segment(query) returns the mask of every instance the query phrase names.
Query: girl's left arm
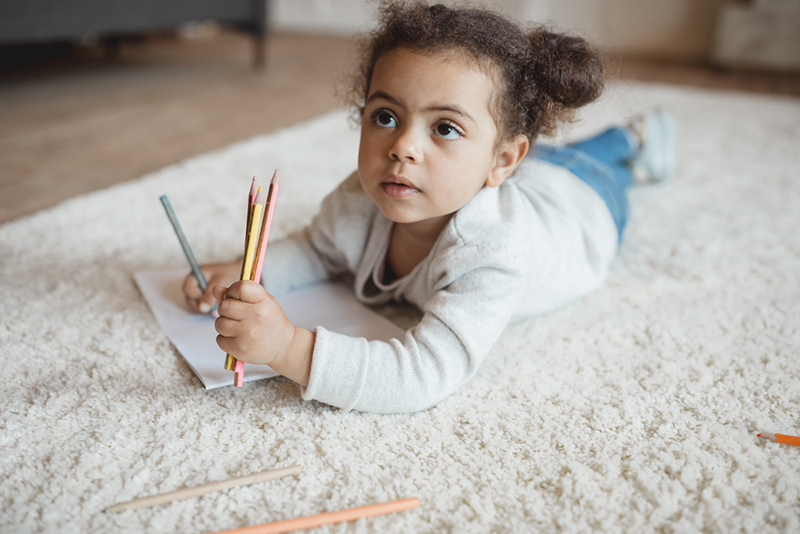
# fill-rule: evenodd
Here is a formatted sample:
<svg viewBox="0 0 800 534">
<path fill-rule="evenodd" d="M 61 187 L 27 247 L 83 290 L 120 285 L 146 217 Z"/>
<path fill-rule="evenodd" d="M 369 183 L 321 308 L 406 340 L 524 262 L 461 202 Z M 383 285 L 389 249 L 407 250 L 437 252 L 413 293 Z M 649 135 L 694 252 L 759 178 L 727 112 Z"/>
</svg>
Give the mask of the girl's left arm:
<svg viewBox="0 0 800 534">
<path fill-rule="evenodd" d="M 302 392 L 305 400 L 316 400 L 348 410 L 390 413 L 419 411 L 433 406 L 456 391 L 474 375 L 508 323 L 523 294 L 519 273 L 492 266 L 482 266 L 462 276 L 435 295 L 426 306 L 421 322 L 405 334 L 404 338 L 388 342 L 374 341 L 337 334 L 320 327 L 316 329 L 308 385 Z"/>
<path fill-rule="evenodd" d="M 481 261 L 479 265 L 449 280 L 441 280 L 438 290 L 426 305 L 421 322 L 398 339 L 389 342 L 373 341 L 335 333 L 321 327 L 312 332 L 295 326 L 286 318 L 276 300 L 255 282 L 235 282 L 227 291 L 228 298 L 223 299 L 224 288 L 216 287 L 215 294 L 221 301 L 216 326 L 220 348 L 247 363 L 267 364 L 279 373 L 304 386 L 303 396 L 345 409 L 387 413 L 419 411 L 433 406 L 457 390 L 473 376 L 507 324 L 525 294 L 523 271 L 498 262 Z M 497 257 L 487 251 L 482 258 Z"/>
</svg>

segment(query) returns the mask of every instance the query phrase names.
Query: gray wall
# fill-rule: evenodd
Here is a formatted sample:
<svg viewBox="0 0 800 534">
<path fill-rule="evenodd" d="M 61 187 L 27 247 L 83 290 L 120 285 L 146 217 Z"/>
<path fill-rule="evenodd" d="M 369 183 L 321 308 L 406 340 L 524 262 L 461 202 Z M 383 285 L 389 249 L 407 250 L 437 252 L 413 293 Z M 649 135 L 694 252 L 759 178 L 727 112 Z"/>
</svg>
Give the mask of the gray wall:
<svg viewBox="0 0 800 534">
<path fill-rule="evenodd" d="M 562 30 L 576 32 L 590 39 L 597 44 L 626 54 L 647 57 L 692 60 L 707 60 L 712 53 L 715 29 L 720 9 L 727 0 L 472 0 L 470 3 L 494 8 L 517 20 L 549 23 Z M 272 0 L 271 10 L 273 27 L 286 30 L 349 34 L 370 29 L 375 3 L 358 0 Z M 439 0 L 448 5 L 456 2 L 446 0 Z"/>
</svg>

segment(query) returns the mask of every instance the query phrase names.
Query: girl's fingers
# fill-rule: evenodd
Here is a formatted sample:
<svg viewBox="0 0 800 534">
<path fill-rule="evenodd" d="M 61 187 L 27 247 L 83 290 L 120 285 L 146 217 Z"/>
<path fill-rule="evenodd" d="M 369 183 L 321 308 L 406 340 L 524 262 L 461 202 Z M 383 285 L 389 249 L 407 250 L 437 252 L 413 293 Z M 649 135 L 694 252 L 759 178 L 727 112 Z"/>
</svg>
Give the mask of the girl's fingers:
<svg viewBox="0 0 800 534">
<path fill-rule="evenodd" d="M 217 285 L 212 287 L 212 295 L 219 301 L 223 300 L 224 297 L 225 299 L 225 293 L 227 289 L 226 287 Z"/>
<path fill-rule="evenodd" d="M 198 309 L 203 313 L 207 313 L 211 311 L 218 300 L 213 293 L 213 288 L 210 283 L 205 292 L 202 295 L 198 302 Z"/>
<path fill-rule="evenodd" d="M 239 281 L 231 285 L 224 293 L 225 297 L 239 300 L 253 304 L 258 303 L 265 299 L 267 294 L 266 290 L 258 283 L 253 281 Z M 215 297 L 217 294 L 215 291 Z"/>
<path fill-rule="evenodd" d="M 182 288 L 187 305 L 194 311 L 198 311 L 199 300 L 202 296 L 200 289 L 194 276 L 191 273 L 185 277 Z"/>
<path fill-rule="evenodd" d="M 218 314 L 222 317 L 236 321 L 240 321 L 249 316 L 252 312 L 252 304 L 232 298 L 226 298 L 221 301 L 218 306 Z"/>
<path fill-rule="evenodd" d="M 232 338 L 221 335 L 218 335 L 216 338 L 217 345 L 221 349 L 228 354 L 235 355 L 236 349 L 234 340 Z"/>
<path fill-rule="evenodd" d="M 215 321 L 215 331 L 222 336 L 229 338 L 233 338 L 239 333 L 240 327 L 239 322 L 220 315 Z"/>
</svg>

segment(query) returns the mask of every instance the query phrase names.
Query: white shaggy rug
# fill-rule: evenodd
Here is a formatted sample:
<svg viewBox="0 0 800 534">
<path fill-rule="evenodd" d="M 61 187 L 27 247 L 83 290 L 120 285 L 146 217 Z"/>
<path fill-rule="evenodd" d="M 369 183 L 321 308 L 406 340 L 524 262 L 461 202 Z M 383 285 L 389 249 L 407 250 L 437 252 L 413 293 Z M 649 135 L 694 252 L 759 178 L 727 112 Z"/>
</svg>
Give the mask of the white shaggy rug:
<svg viewBox="0 0 800 534">
<path fill-rule="evenodd" d="M 568 134 L 575 137 L 660 103 L 673 107 L 681 125 L 681 168 L 671 184 L 636 188 L 631 194 L 632 216 L 623 246 L 605 286 L 587 298 L 547 316 L 509 327 L 474 380 L 446 401 L 424 413 L 390 416 L 344 411 L 301 400 L 297 385 L 280 378 L 207 392 L 163 334 L 132 281 L 133 271 L 177 267 L 186 264 L 157 197 L 168 194 L 201 263 L 232 258 L 241 249 L 243 199 L 254 173 L 264 181 L 279 167 L 283 179 L 273 239 L 308 223 L 322 197 L 355 166 L 357 137 L 342 111 L 186 161 L 135 181 L 85 196 L 0 227 L 0 346 L 2 350 L 0 437 L 0 530 L 4 533 L 201 533 L 415 496 L 422 500 L 420 509 L 319 529 L 314 532 L 460 533 L 509 532 L 800 532 L 800 448 L 770 443 L 755 437 L 760 430 L 800 435 L 800 100 L 661 86 L 617 84 Z M 103 513 L 103 508 L 130 499 L 293 464 L 303 465 L 302 475 L 134 511 Z"/>
</svg>

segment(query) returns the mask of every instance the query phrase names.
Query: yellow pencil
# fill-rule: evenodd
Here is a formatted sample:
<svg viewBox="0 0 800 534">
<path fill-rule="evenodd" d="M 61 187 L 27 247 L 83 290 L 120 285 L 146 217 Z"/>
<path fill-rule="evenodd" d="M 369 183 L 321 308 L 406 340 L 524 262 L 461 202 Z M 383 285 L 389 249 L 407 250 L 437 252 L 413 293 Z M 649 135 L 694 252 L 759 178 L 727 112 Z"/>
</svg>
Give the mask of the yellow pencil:
<svg viewBox="0 0 800 534">
<path fill-rule="evenodd" d="M 261 221 L 261 214 L 263 207 L 263 195 L 262 188 L 259 187 L 249 218 L 246 239 L 246 251 L 242 266 L 240 280 L 250 280 L 258 237 L 259 226 Z M 236 365 L 236 360 L 231 354 L 226 354 L 224 368 L 229 371 L 233 371 Z"/>
<path fill-rule="evenodd" d="M 248 230 L 247 249 L 243 264 L 241 280 L 250 280 L 258 237 L 259 230 L 261 219 L 261 214 L 263 207 L 263 193 L 261 187 L 259 187 L 253 209 L 250 226 Z"/>
</svg>

